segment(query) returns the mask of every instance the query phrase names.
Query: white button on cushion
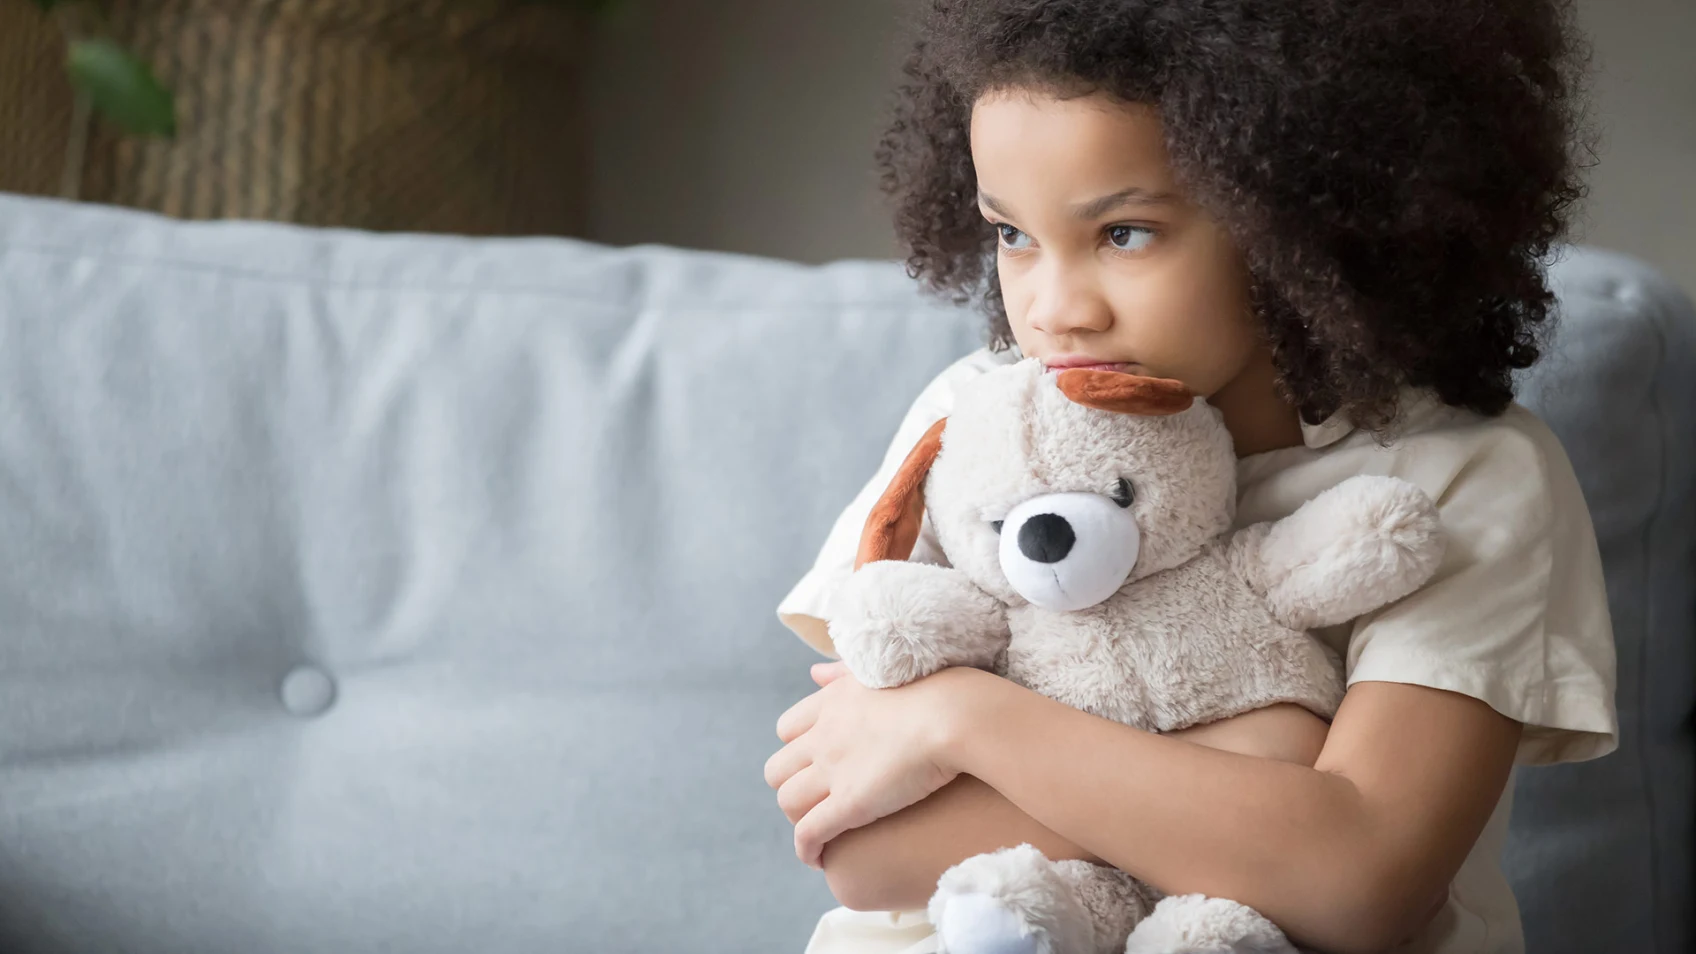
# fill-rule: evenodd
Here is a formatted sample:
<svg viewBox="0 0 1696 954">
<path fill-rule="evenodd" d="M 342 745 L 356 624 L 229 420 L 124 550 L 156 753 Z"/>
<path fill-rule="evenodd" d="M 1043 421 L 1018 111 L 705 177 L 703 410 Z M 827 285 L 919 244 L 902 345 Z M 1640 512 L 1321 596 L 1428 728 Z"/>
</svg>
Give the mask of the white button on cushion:
<svg viewBox="0 0 1696 954">
<path fill-rule="evenodd" d="M 317 668 L 303 665 L 291 670 L 285 677 L 281 685 L 280 694 L 284 706 L 290 713 L 303 717 L 319 715 L 328 709 L 333 704 L 336 693 L 335 683 L 328 674 Z"/>
</svg>

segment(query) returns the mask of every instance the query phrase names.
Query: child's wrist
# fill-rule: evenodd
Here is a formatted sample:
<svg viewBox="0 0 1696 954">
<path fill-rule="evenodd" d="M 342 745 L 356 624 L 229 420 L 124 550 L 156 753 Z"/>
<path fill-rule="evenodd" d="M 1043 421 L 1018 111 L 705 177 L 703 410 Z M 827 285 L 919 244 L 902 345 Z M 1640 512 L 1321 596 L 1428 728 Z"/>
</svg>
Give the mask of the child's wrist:
<svg viewBox="0 0 1696 954">
<path fill-rule="evenodd" d="M 950 775 L 973 774 L 973 756 L 985 734 L 985 729 L 993 724 L 993 713 L 1003 700 L 1003 695 L 1013 684 L 989 672 L 964 667 L 942 671 L 931 678 L 937 690 L 931 758 L 936 765 Z"/>
</svg>

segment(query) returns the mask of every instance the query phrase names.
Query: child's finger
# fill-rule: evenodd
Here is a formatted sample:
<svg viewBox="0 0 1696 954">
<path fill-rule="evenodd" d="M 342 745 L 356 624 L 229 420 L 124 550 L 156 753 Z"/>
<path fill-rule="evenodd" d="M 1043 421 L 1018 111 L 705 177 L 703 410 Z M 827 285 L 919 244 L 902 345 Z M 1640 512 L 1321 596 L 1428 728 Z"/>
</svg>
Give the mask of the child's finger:
<svg viewBox="0 0 1696 954">
<path fill-rule="evenodd" d="M 824 847 L 829 841 L 855 826 L 850 816 L 851 808 L 842 797 L 833 794 L 827 796 L 810 810 L 795 826 L 795 840 L 797 855 L 809 867 L 820 868 Z"/>
<path fill-rule="evenodd" d="M 835 662 L 814 664 L 809 671 L 815 683 L 822 687 L 849 673 L 844 662 L 837 661 Z"/>
<path fill-rule="evenodd" d="M 779 807 L 792 824 L 797 822 L 829 795 L 829 785 L 824 773 L 813 765 L 809 765 L 794 774 L 778 788 L 777 797 Z"/>
<path fill-rule="evenodd" d="M 764 777 L 769 787 L 777 790 L 796 774 L 812 764 L 812 758 L 803 745 L 797 744 L 787 744 L 769 758 L 764 768 Z"/>
<path fill-rule="evenodd" d="M 821 705 L 820 693 L 816 692 L 801 700 L 780 716 L 776 728 L 779 739 L 785 743 L 791 742 L 806 732 L 814 725 Z"/>
</svg>

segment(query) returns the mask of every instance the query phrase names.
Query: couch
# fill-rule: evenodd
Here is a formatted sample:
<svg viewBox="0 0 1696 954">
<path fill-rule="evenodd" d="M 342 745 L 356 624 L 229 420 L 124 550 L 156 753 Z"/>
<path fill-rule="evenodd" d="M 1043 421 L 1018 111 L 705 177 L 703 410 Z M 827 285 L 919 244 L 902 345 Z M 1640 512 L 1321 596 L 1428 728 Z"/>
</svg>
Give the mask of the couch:
<svg viewBox="0 0 1696 954">
<path fill-rule="evenodd" d="M 242 223 L 183 224 L 132 212 L 0 195 L 0 952 L 158 954 L 653 952 L 798 952 L 830 898 L 821 877 L 793 860 L 789 831 L 760 775 L 778 713 L 809 690 L 810 651 L 779 628 L 771 610 L 878 457 L 911 395 L 941 367 L 982 340 L 977 317 L 922 297 L 896 263 L 847 261 L 820 267 L 659 247 L 617 249 L 566 240 L 382 236 Z M 1550 422 L 1572 455 L 1596 521 L 1619 643 L 1621 750 L 1596 763 L 1519 772 L 1508 856 L 1534 954 L 1677 953 L 1692 950 L 1693 695 L 1696 691 L 1696 311 L 1671 282 L 1624 255 L 1573 247 L 1552 267 L 1564 314 L 1549 360 L 1524 379 L 1523 399 Z"/>
</svg>

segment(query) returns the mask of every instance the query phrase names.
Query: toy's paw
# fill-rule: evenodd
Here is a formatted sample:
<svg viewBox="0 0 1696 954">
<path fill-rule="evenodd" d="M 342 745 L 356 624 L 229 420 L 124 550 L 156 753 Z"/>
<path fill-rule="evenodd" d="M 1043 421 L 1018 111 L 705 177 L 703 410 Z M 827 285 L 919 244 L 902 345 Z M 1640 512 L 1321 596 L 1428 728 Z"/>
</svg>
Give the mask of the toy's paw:
<svg viewBox="0 0 1696 954">
<path fill-rule="evenodd" d="M 874 689 L 899 686 L 953 665 L 988 666 L 1005 640 L 1005 608 L 975 586 L 961 571 L 932 565 L 893 561 L 867 563 L 853 574 L 834 597 L 829 631 L 835 650 L 859 682 Z"/>
<path fill-rule="evenodd" d="M 942 954 L 1086 954 L 1093 950 L 1094 933 L 1088 915 L 1073 896 L 1066 881 L 1056 874 L 1053 864 L 1034 847 L 1023 845 L 969 858 L 945 872 L 929 905 L 929 917 L 936 928 Z"/>
<path fill-rule="evenodd" d="M 939 921 L 935 924 L 942 954 L 1051 954 L 1051 948 L 1017 915 L 996 899 L 986 894 L 972 893 L 951 897 L 943 906 Z"/>
<path fill-rule="evenodd" d="M 1308 629 L 1345 622 L 1407 596 L 1435 575 L 1445 550 L 1445 541 L 1435 504 L 1420 488 L 1394 477 L 1356 476 L 1339 483 L 1303 506 L 1295 514 L 1270 526 L 1260 545 L 1268 602 L 1282 621 L 1296 629 Z"/>
<path fill-rule="evenodd" d="M 1200 895 L 1168 896 L 1156 904 L 1153 911 L 1132 932 L 1125 946 L 1125 954 L 1296 954 L 1296 950 L 1278 928 L 1258 912 L 1237 902 Z"/>
</svg>

